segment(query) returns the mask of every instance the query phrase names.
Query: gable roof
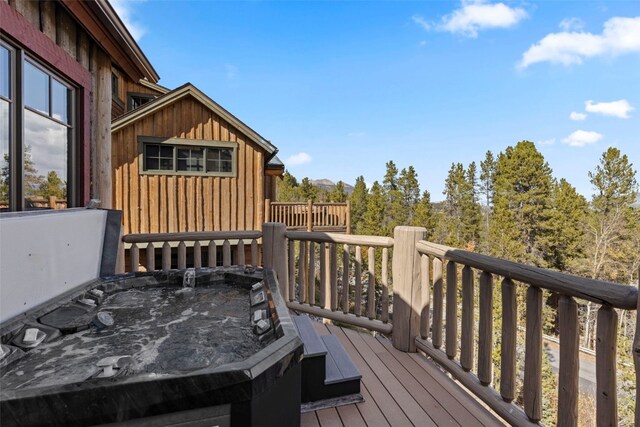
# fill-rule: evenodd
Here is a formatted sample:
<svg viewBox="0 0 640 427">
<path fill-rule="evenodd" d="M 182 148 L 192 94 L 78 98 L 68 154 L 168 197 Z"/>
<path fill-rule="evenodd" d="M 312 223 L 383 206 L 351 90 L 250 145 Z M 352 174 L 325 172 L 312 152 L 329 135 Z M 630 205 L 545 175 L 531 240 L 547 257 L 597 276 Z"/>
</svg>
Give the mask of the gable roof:
<svg viewBox="0 0 640 427">
<path fill-rule="evenodd" d="M 251 128 L 190 83 L 187 83 L 155 99 L 134 110 L 128 112 L 112 121 L 111 128 L 112 132 L 117 131 L 167 106 L 187 97 L 192 97 L 243 133 L 252 141 L 262 147 L 267 153 L 272 154 L 277 153 L 277 148 Z"/>
</svg>

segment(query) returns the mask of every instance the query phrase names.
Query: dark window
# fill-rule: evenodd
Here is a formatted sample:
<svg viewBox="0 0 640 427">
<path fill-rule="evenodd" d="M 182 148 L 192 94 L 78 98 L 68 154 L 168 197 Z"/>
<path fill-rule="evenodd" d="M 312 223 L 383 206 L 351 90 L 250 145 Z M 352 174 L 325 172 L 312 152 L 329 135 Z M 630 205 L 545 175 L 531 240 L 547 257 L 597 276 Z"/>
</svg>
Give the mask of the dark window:
<svg viewBox="0 0 640 427">
<path fill-rule="evenodd" d="M 8 45 L 0 44 L 0 152 L 2 161 L 0 179 L 0 210 L 17 210 L 45 208 L 49 206 L 49 199 L 52 195 L 58 200 L 68 199 L 67 187 L 72 171 L 70 167 L 74 132 L 74 89 L 52 72 L 29 57 L 23 52 Z M 16 87 L 14 94 L 11 88 L 20 80 L 23 87 Z M 16 79 L 16 75 L 23 77 Z"/>
<path fill-rule="evenodd" d="M 138 108 L 143 105 L 155 99 L 155 96 L 150 94 L 136 94 L 128 93 L 128 101 L 129 99 L 128 105 L 129 111 Z"/>
<path fill-rule="evenodd" d="M 234 166 L 235 156 L 234 157 L 235 148 L 179 145 L 162 143 L 143 143 L 143 159 L 142 168 L 144 172 L 151 172 L 168 173 L 173 172 L 177 174 L 185 173 L 190 174 L 205 174 L 223 175 L 228 176 L 233 174 L 235 170 Z"/>
<path fill-rule="evenodd" d="M 119 80 L 118 76 L 114 73 L 112 73 L 112 98 L 116 99 L 120 99 L 119 96 Z"/>
</svg>

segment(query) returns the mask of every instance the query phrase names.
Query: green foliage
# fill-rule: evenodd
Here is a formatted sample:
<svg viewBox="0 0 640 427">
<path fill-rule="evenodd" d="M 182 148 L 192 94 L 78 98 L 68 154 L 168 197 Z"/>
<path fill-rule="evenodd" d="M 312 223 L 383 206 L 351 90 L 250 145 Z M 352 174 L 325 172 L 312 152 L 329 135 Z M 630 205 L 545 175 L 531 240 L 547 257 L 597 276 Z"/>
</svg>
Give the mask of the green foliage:
<svg viewBox="0 0 640 427">
<path fill-rule="evenodd" d="M 433 207 L 430 198 L 430 194 L 426 189 L 422 196 L 415 206 L 413 217 L 411 218 L 410 225 L 424 227 L 427 229 L 426 236 L 426 240 L 431 240 L 434 235 L 436 223 L 435 222 L 435 217 L 433 213 Z"/>
<path fill-rule="evenodd" d="M 303 201 L 308 200 L 317 201 L 319 193 L 318 187 L 314 186 L 309 178 L 305 177 L 301 182 L 299 187 L 300 195 Z"/>
<path fill-rule="evenodd" d="M 388 235 L 389 231 L 384 225 L 385 207 L 385 200 L 382 187 L 376 180 L 372 186 L 371 191 L 368 197 L 367 208 L 363 216 L 362 234 L 383 236 Z"/>
<path fill-rule="evenodd" d="M 363 176 L 359 176 L 356 180 L 353 192 L 350 197 L 351 205 L 351 213 L 352 229 L 355 234 L 362 234 L 361 230 L 363 226 L 363 217 L 365 212 L 366 212 L 368 200 L 368 190 Z"/>
<path fill-rule="evenodd" d="M 66 186 L 64 182 L 60 179 L 55 171 L 49 171 L 46 179 L 40 185 L 38 193 L 43 197 L 55 196 L 58 199 L 64 199 L 66 196 Z"/>
<path fill-rule="evenodd" d="M 499 155 L 496 165 L 494 211 L 489 233 L 490 244 L 492 255 L 504 257 L 511 260 L 540 265 L 543 258 L 543 249 L 541 239 L 545 232 L 549 215 L 549 204 L 552 184 L 551 169 L 531 141 L 521 141 L 514 147 L 509 147 Z"/>
<path fill-rule="evenodd" d="M 332 191 L 328 195 L 328 201 L 333 202 L 344 203 L 347 199 L 347 195 L 345 191 L 344 183 L 342 181 L 338 181 Z"/>
<path fill-rule="evenodd" d="M 289 171 L 285 171 L 285 172 L 281 180 L 278 181 L 277 192 L 277 201 L 282 202 L 292 202 L 300 200 L 299 185 L 296 179 Z"/>
<path fill-rule="evenodd" d="M 444 213 L 446 219 L 444 223 L 439 225 L 445 229 L 440 233 L 444 238 L 444 243 L 451 246 L 474 250 L 479 240 L 481 215 L 476 190 L 476 167 L 473 161 L 466 170 L 461 163 L 452 164 L 445 182 L 445 189 L 443 193 L 445 197 Z"/>
</svg>

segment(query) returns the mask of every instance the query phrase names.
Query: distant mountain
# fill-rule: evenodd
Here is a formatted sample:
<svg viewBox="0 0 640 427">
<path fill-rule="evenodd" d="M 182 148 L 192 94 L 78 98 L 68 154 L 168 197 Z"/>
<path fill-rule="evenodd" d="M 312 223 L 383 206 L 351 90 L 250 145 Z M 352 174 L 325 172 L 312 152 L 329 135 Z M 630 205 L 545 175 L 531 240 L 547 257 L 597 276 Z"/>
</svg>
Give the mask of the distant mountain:
<svg viewBox="0 0 640 427">
<path fill-rule="evenodd" d="M 336 184 L 332 181 L 328 179 L 320 179 L 316 180 L 310 180 L 311 184 L 317 187 L 325 190 L 330 192 L 335 188 Z M 354 187 L 353 186 L 343 182 L 345 191 L 349 196 L 353 191 Z"/>
</svg>

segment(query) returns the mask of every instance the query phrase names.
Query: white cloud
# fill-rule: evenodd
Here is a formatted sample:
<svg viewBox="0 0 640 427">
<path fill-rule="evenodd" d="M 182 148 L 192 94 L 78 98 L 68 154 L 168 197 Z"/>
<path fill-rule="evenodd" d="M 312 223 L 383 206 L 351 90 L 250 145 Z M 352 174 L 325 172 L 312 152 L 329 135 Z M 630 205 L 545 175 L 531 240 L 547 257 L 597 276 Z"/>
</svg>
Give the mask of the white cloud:
<svg viewBox="0 0 640 427">
<path fill-rule="evenodd" d="M 414 15 L 412 18 L 413 21 L 420 26 L 425 30 L 429 30 L 432 28 L 432 24 L 426 21 L 423 17 L 418 15 Z"/>
<path fill-rule="evenodd" d="M 571 112 L 570 115 L 570 119 L 574 121 L 583 121 L 587 118 L 587 114 L 583 113 L 575 112 Z"/>
<path fill-rule="evenodd" d="M 478 37 L 478 32 L 485 29 L 500 28 L 507 28 L 515 25 L 523 19 L 527 17 L 527 12 L 521 8 L 512 8 L 502 3 L 488 3 L 484 0 L 463 0 L 460 8 L 447 15 L 442 18 L 440 23 L 433 23 L 427 22 L 422 16 L 412 16 L 413 21 L 422 27 L 426 30 L 434 29 L 462 35 L 473 38 Z"/>
<path fill-rule="evenodd" d="M 583 29 L 585 25 L 585 22 L 579 18 L 572 17 L 570 18 L 566 18 L 561 21 L 559 25 L 560 29 L 561 29 L 565 32 L 575 31 L 579 31 Z"/>
<path fill-rule="evenodd" d="M 591 131 L 577 130 L 570 134 L 567 138 L 563 139 L 563 143 L 573 147 L 581 147 L 595 143 L 602 139 L 603 135 L 595 131 Z"/>
<path fill-rule="evenodd" d="M 128 0 L 108 0 L 132 36 L 138 42 L 147 32 L 146 28 L 133 17 L 133 11 L 130 5 L 136 1 Z M 145 0 L 136 0 L 139 2 Z"/>
<path fill-rule="evenodd" d="M 288 166 L 293 166 L 300 165 L 308 163 L 312 161 L 312 157 L 309 154 L 304 152 L 294 154 L 286 159 L 285 164 Z"/>
<path fill-rule="evenodd" d="M 538 141 L 537 145 L 544 146 L 551 145 L 555 144 L 556 140 L 555 138 L 549 138 L 551 139 L 542 140 Z"/>
<path fill-rule="evenodd" d="M 564 65 L 581 64 L 584 59 L 601 56 L 615 56 L 627 53 L 640 53 L 640 17 L 631 18 L 621 17 L 614 17 L 605 22 L 602 34 L 594 34 L 586 32 L 571 32 L 567 31 L 549 34 L 537 43 L 533 45 L 526 51 L 518 64 L 518 68 L 522 69 L 539 62 L 550 62 L 559 63 Z"/>
<path fill-rule="evenodd" d="M 626 119 L 630 117 L 629 113 L 635 109 L 629 104 L 627 100 L 622 99 L 616 101 L 595 103 L 591 100 L 585 101 L 585 111 L 593 113 L 597 113 L 608 116 L 612 116 Z"/>
</svg>

